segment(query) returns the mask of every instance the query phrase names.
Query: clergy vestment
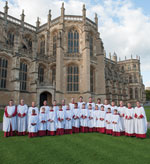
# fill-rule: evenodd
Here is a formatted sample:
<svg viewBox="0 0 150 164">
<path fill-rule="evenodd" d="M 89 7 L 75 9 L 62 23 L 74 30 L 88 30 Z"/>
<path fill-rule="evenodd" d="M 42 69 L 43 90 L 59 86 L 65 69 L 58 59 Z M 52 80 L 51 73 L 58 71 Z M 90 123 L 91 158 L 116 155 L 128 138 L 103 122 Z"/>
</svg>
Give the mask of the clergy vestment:
<svg viewBox="0 0 150 164">
<path fill-rule="evenodd" d="M 26 135 L 27 127 L 27 119 L 28 109 L 27 105 L 18 105 L 17 108 L 18 119 L 17 120 L 18 134 L 19 136 L 24 135 Z"/>
<path fill-rule="evenodd" d="M 94 110 L 90 109 L 88 109 L 88 130 L 89 132 L 93 132 L 94 124 Z"/>
<path fill-rule="evenodd" d="M 38 135 L 41 136 L 45 136 L 46 135 L 47 123 L 47 113 L 46 112 L 42 112 L 39 114 L 39 118 L 38 129 Z"/>
<path fill-rule="evenodd" d="M 100 110 L 99 116 L 100 114 L 99 123 L 99 133 L 105 133 L 105 119 L 106 111 L 104 111 Z"/>
<path fill-rule="evenodd" d="M 29 122 L 28 129 L 29 133 L 28 134 L 29 138 L 36 137 L 38 136 L 38 115 L 36 114 L 32 114 L 30 115 L 29 116 Z"/>
<path fill-rule="evenodd" d="M 125 113 L 125 135 L 128 136 L 135 136 L 135 131 L 134 116 L 134 109 L 132 108 L 126 108 Z"/>
<path fill-rule="evenodd" d="M 134 113 L 135 123 L 135 133 L 136 137 L 141 138 L 146 138 L 147 126 L 147 120 L 144 108 L 140 106 L 141 107 L 135 107 Z"/>
<path fill-rule="evenodd" d="M 88 132 L 88 111 L 85 107 L 85 109 L 81 109 L 80 114 L 80 131 L 83 133 Z"/>
<path fill-rule="evenodd" d="M 118 108 L 118 112 L 120 115 L 120 117 L 122 128 L 121 134 L 124 135 L 125 135 L 125 113 L 126 107 L 124 106 L 119 106 Z"/>
<path fill-rule="evenodd" d="M 66 109 L 65 116 L 65 134 L 72 134 L 72 111 L 70 109 Z"/>
<path fill-rule="evenodd" d="M 72 130 L 73 128 L 73 133 L 79 133 L 80 123 L 80 109 L 79 108 L 75 108 L 73 112 L 73 125 Z"/>
<path fill-rule="evenodd" d="M 65 112 L 61 109 L 60 108 L 57 112 L 57 128 L 56 135 L 63 135 L 64 133 L 65 117 Z"/>
<path fill-rule="evenodd" d="M 54 109 L 50 109 L 48 112 L 47 117 L 47 135 L 51 135 L 52 136 L 56 134 L 56 128 L 57 124 L 56 111 L 55 113 Z"/>
<path fill-rule="evenodd" d="M 112 134 L 112 113 L 110 112 L 106 112 L 105 120 L 106 130 L 106 134 Z"/>
<path fill-rule="evenodd" d="M 3 120 L 3 125 L 4 137 L 14 136 L 15 134 L 16 129 L 17 131 L 17 117 L 16 119 L 17 111 L 17 107 L 15 106 L 6 106 L 5 108 Z M 8 117 L 11 116 L 11 118 Z"/>
<path fill-rule="evenodd" d="M 121 131 L 122 129 L 121 122 L 119 114 L 112 114 L 112 135 L 115 136 L 121 136 Z"/>
</svg>

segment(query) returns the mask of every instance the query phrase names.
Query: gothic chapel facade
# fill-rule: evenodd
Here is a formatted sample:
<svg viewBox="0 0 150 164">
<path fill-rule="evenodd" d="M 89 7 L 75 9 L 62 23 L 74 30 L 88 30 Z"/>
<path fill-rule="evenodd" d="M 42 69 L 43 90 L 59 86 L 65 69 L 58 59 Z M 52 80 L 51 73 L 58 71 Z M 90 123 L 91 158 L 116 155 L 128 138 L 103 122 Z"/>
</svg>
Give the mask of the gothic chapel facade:
<svg viewBox="0 0 150 164">
<path fill-rule="evenodd" d="M 140 69 L 140 60 L 138 56 L 136 59 L 126 59 L 122 61 L 117 61 L 117 56 L 115 52 L 109 59 L 106 56 L 103 44 L 98 31 L 98 18 L 96 14 L 94 22 L 86 17 L 86 12 L 85 5 L 83 5 L 82 16 L 70 15 L 65 15 L 65 11 L 64 4 L 62 4 L 61 11 L 61 15 L 51 21 L 51 11 L 49 11 L 47 23 L 41 25 L 38 17 L 35 27 L 25 22 L 25 18 L 24 11 L 22 12 L 20 20 L 8 15 L 8 6 L 7 2 L 4 8 L 4 12 L 0 12 L 0 106 L 6 105 L 9 99 L 14 99 L 15 103 L 19 103 L 19 99 L 23 98 L 27 104 L 31 105 L 31 101 L 36 101 L 38 105 L 41 105 L 42 101 L 46 99 L 50 104 L 55 98 L 60 103 L 62 99 L 66 99 L 68 103 L 73 96 L 77 100 L 79 96 L 83 96 L 85 101 L 91 96 L 96 100 L 99 96 L 102 100 L 107 99 L 111 101 L 114 100 L 117 104 L 121 99 L 125 102 L 129 101 L 134 104 L 137 99 L 144 103 L 145 100 L 145 94 Z"/>
</svg>

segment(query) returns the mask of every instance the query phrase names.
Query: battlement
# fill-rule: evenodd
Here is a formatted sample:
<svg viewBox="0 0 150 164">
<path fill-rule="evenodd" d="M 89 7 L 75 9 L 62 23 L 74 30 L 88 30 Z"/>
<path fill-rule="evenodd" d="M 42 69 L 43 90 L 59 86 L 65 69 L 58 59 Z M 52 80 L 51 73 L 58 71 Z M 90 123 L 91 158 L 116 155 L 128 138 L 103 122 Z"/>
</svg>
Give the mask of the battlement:
<svg viewBox="0 0 150 164">
<path fill-rule="evenodd" d="M 65 11 L 64 7 L 64 3 L 62 3 L 61 14 L 62 15 L 52 20 L 51 19 L 51 10 L 49 10 L 48 18 L 48 22 L 42 25 L 40 25 L 39 16 L 37 19 L 36 26 L 34 26 L 28 23 L 24 22 L 25 17 L 24 12 L 24 10 L 22 10 L 21 18 L 20 20 L 9 15 L 8 16 L 8 12 L 9 6 L 8 8 L 8 3 L 6 0 L 6 4 L 4 8 L 4 12 L 1 12 L 0 10 L 0 19 L 1 19 L 7 22 L 7 21 L 16 25 L 23 26 L 25 28 L 34 32 L 38 32 L 42 31 L 46 29 L 49 23 L 49 26 L 53 26 L 61 22 L 62 19 L 63 21 L 63 23 L 67 21 L 81 22 L 85 24 L 89 25 L 96 29 L 97 29 L 98 25 L 98 21 L 97 14 L 95 14 L 95 22 L 86 17 L 86 12 L 85 5 L 83 5 L 83 14 L 82 16 L 76 15 L 65 15 L 64 11 Z"/>
</svg>

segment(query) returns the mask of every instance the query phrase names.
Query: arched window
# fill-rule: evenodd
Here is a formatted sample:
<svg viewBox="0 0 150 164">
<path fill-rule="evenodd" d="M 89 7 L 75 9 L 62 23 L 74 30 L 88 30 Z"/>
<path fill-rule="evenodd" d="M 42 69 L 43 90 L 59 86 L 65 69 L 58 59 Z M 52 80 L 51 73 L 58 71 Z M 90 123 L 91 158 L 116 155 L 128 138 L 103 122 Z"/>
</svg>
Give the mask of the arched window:
<svg viewBox="0 0 150 164">
<path fill-rule="evenodd" d="M 133 99 L 133 89 L 131 87 L 129 90 L 130 99 Z"/>
<path fill-rule="evenodd" d="M 67 91 L 72 92 L 80 91 L 79 90 L 79 69 L 77 65 L 70 65 L 72 66 L 68 66 L 67 71 Z"/>
<path fill-rule="evenodd" d="M 39 83 L 45 82 L 44 81 L 44 67 L 40 65 L 38 69 L 38 75 Z"/>
<path fill-rule="evenodd" d="M 53 67 L 52 70 L 52 83 L 56 81 L 56 67 Z"/>
<path fill-rule="evenodd" d="M 45 38 L 43 36 L 40 41 L 40 54 L 44 55 L 45 53 Z"/>
<path fill-rule="evenodd" d="M 2 58 L 0 58 L 0 88 L 6 88 L 7 72 L 8 62 L 6 59 Z"/>
<path fill-rule="evenodd" d="M 90 91 L 93 92 L 94 92 L 95 86 L 95 73 L 94 68 L 91 67 L 90 70 Z"/>
<path fill-rule="evenodd" d="M 73 29 L 69 31 L 68 34 L 68 53 L 78 53 L 79 51 L 79 32 L 78 34 L 77 30 L 73 30 Z"/>
<path fill-rule="evenodd" d="M 138 90 L 139 89 L 135 88 L 135 99 L 138 99 L 139 95 L 138 97 Z"/>
<path fill-rule="evenodd" d="M 19 75 L 20 83 L 20 90 L 22 91 L 26 91 L 27 87 L 27 64 L 23 62 L 21 62 L 20 65 L 20 71 Z"/>
<path fill-rule="evenodd" d="M 10 31 L 7 33 L 7 44 L 11 46 L 14 46 L 14 33 Z"/>
<path fill-rule="evenodd" d="M 53 56 L 56 56 L 57 52 L 57 36 L 56 32 L 53 36 Z"/>
<path fill-rule="evenodd" d="M 90 56 L 93 56 L 93 38 L 91 34 L 89 37 L 89 42 L 90 52 Z"/>
</svg>

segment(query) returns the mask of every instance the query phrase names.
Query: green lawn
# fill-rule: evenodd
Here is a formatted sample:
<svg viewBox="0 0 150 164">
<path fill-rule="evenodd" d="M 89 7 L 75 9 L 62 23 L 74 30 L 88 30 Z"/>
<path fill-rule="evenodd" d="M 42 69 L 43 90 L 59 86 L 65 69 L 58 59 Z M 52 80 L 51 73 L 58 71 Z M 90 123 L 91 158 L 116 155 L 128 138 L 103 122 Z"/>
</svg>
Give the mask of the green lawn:
<svg viewBox="0 0 150 164">
<path fill-rule="evenodd" d="M 3 132 L 0 133 L 0 164 L 7 164 L 11 163 L 18 164 L 35 164 L 33 163 L 40 164 L 44 164 L 48 163 L 55 164 L 85 164 L 83 163 L 90 164 L 99 163 L 108 164 L 106 163 L 115 164 L 150 164 L 150 130 L 147 135 L 147 139 L 140 139 L 122 136 L 123 137 L 115 137 L 103 134 L 94 133 L 78 134 L 59 136 L 53 136 L 33 138 L 29 139 L 27 136 L 23 137 L 17 137 L 3 138 Z"/>
</svg>

